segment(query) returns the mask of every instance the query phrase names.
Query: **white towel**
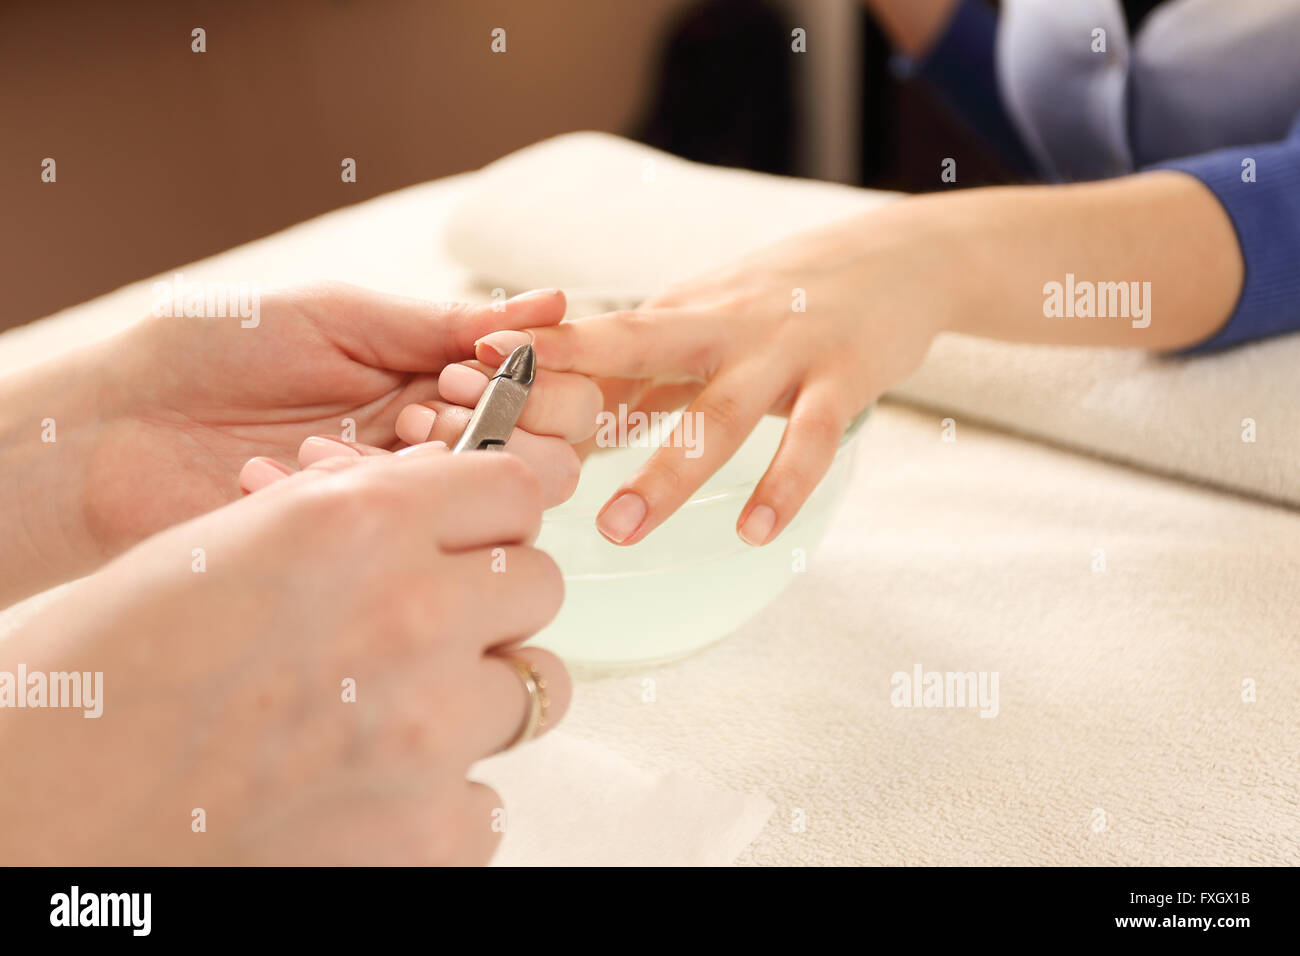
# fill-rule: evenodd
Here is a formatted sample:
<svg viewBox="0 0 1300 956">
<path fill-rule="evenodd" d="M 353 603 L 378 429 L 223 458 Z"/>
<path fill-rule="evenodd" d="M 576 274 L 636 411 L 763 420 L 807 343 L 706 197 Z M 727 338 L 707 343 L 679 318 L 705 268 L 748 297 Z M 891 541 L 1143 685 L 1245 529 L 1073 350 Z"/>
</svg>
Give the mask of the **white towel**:
<svg viewBox="0 0 1300 956">
<path fill-rule="evenodd" d="M 861 864 L 1294 865 L 1300 860 L 1300 804 L 1294 728 L 1300 723 L 1296 572 L 1300 564 L 1300 513 L 1099 462 L 962 424 L 953 443 L 941 441 L 940 416 L 883 403 L 867 424 L 859 470 L 835 525 L 801 577 L 762 614 L 720 644 L 678 663 L 577 683 L 575 705 L 557 734 L 609 748 L 589 764 L 549 758 L 546 739 L 516 756 L 549 764 L 551 779 L 530 795 L 522 767 L 482 773 L 502 791 L 508 816 L 501 861 L 545 863 L 601 851 L 577 804 L 546 796 L 560 788 L 603 797 L 610 750 L 651 775 L 643 795 L 672 774 L 698 782 L 734 808 L 737 793 L 761 793 L 777 810 L 736 862 Z M 194 266 L 194 276 L 287 280 L 325 274 L 410 294 L 457 297 L 467 276 L 435 248 L 445 209 L 476 182 L 476 175 L 420 186 L 345 209 Z M 103 332 L 150 307 L 149 283 L 142 283 L 0 338 L 0 369 L 8 369 Z M 1000 672 L 1001 701 L 994 720 L 963 709 L 904 709 L 891 706 L 891 674 L 915 667 Z M 575 845 L 547 855 L 538 834 L 554 825 L 556 839 Z M 646 825 L 670 842 L 678 816 Z M 738 249 L 754 236 L 721 237 Z M 1216 359 L 1195 363 L 1203 368 L 1232 369 Z M 1270 371 L 1279 403 L 1287 393 Z M 801 188 L 770 179 L 773 190 Z M 635 277 L 634 261 L 617 274 Z"/>
</svg>

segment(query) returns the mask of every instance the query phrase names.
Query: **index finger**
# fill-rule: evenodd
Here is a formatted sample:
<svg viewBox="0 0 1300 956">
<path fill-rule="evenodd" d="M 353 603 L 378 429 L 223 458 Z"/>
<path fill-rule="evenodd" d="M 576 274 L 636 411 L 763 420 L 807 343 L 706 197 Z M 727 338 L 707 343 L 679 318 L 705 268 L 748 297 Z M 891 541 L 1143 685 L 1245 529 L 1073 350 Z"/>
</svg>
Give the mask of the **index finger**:
<svg viewBox="0 0 1300 956">
<path fill-rule="evenodd" d="M 597 377 L 642 378 L 678 375 L 706 381 L 715 367 L 720 352 L 716 327 L 709 312 L 668 308 L 664 310 L 627 310 L 564 322 L 557 325 L 520 331 L 497 331 L 483 337 L 475 343 L 477 359 L 488 364 L 499 364 L 517 345 L 533 343 L 539 365 L 558 372 L 576 372 Z"/>
<path fill-rule="evenodd" d="M 590 377 L 574 373 L 562 373 L 538 368 L 516 427 L 535 434 L 561 437 L 572 443 L 582 442 L 595 432 L 602 403 L 601 390 Z M 439 394 L 445 401 L 471 408 L 475 408 L 496 369 L 476 362 L 449 364 L 440 375 L 438 385 Z"/>
<path fill-rule="evenodd" d="M 689 447 L 675 432 L 630 479 L 618 489 L 597 515 L 596 527 L 604 537 L 617 545 L 631 545 L 642 539 L 676 511 L 738 449 L 785 388 L 784 381 L 758 365 L 730 369 L 711 383 L 688 405 L 676 428 L 679 432 L 687 425 L 687 416 L 695 416 L 697 441 Z"/>
</svg>

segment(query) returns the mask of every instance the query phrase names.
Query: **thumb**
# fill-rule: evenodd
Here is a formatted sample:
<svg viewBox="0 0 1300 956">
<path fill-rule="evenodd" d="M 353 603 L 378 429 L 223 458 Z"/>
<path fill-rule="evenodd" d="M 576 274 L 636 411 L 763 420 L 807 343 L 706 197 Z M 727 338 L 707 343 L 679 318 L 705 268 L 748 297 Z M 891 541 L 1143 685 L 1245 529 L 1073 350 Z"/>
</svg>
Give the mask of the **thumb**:
<svg viewBox="0 0 1300 956">
<path fill-rule="evenodd" d="M 537 290 L 492 304 L 440 303 L 373 292 L 345 286 L 333 303 L 329 334 L 338 347 L 355 360 L 375 368 L 404 372 L 438 373 L 445 365 L 473 357 L 475 341 L 495 330 L 553 326 L 562 320 L 566 307 L 565 295 L 558 290 Z"/>
</svg>

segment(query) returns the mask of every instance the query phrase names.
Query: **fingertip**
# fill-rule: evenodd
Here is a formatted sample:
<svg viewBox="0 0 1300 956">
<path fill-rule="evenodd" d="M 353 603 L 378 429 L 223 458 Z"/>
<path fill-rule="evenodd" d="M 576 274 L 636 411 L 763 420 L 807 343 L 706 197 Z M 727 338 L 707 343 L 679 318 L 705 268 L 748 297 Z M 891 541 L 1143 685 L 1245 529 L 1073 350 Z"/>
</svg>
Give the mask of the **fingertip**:
<svg viewBox="0 0 1300 956">
<path fill-rule="evenodd" d="M 489 377 L 475 369 L 460 363 L 448 364 L 440 373 L 438 380 L 438 393 L 444 401 L 471 407 L 475 405 L 490 381 Z"/>
<path fill-rule="evenodd" d="M 567 308 L 567 300 L 565 295 L 559 288 L 548 288 L 527 291 L 513 298 L 506 303 L 507 311 L 528 311 L 528 325 L 541 325 L 558 323 L 563 317 Z"/>
<path fill-rule="evenodd" d="M 628 544 L 633 542 L 636 533 L 644 522 L 648 511 L 648 505 L 641 495 L 632 491 L 625 491 L 612 499 L 599 513 L 596 520 L 596 525 L 599 532 L 614 544 Z"/>
<path fill-rule="evenodd" d="M 410 445 L 415 446 L 426 442 L 437 419 L 437 411 L 421 404 L 411 404 L 402 409 L 395 423 L 395 432 L 400 439 Z"/>
<path fill-rule="evenodd" d="M 272 459 L 260 456 L 249 460 L 242 468 L 239 477 L 240 487 L 247 493 L 252 494 L 286 477 L 290 476 L 293 472 L 287 467 Z"/>
<path fill-rule="evenodd" d="M 395 453 L 398 457 L 407 457 L 418 456 L 438 452 L 446 452 L 448 447 L 446 443 L 440 440 L 431 441 L 412 444 L 408 447 L 400 450 Z"/>
<path fill-rule="evenodd" d="M 332 457 L 359 457 L 361 453 L 356 449 L 341 441 L 325 436 L 311 436 L 303 441 L 298 450 L 297 457 L 300 466 L 305 468 L 319 461 Z"/>
<path fill-rule="evenodd" d="M 748 511 L 738 522 L 737 531 L 740 538 L 748 544 L 756 547 L 764 545 L 774 537 L 773 533 L 777 523 L 777 514 L 773 508 L 765 504 L 759 504 Z"/>
<path fill-rule="evenodd" d="M 495 368 L 519 346 L 534 343 L 534 337 L 530 332 L 514 330 L 498 330 L 482 337 L 475 342 L 475 355 L 478 360 Z"/>
</svg>

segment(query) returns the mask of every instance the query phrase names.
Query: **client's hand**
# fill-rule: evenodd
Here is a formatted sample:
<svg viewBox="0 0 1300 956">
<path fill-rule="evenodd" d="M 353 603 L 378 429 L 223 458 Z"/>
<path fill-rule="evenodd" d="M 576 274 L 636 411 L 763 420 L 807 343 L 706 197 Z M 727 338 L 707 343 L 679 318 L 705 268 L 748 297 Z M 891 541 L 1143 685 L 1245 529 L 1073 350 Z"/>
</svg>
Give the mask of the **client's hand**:
<svg viewBox="0 0 1300 956">
<path fill-rule="evenodd" d="M 337 458 L 150 539 L 83 581 L 0 646 L 0 671 L 103 673 L 98 719 L 85 719 L 82 709 L 0 709 L 0 745 L 5 771 L 0 793 L 0 859 L 11 864 L 412 864 L 484 862 L 492 855 L 503 820 L 499 795 L 465 779 L 469 765 L 509 744 L 525 722 L 529 699 L 523 680 L 503 653 L 519 654 L 541 674 L 549 701 L 546 728 L 563 716 L 571 692 L 567 674 L 553 654 L 512 646 L 544 626 L 561 606 L 562 580 L 552 560 L 529 544 L 539 527 L 543 497 L 537 477 L 518 458 L 505 454 L 452 455 L 431 443 L 396 455 L 348 460 Z"/>
<path fill-rule="evenodd" d="M 403 299 L 339 283 L 263 295 L 257 327 L 243 328 L 239 319 L 149 318 L 107 341 L 0 383 L 0 466 L 17 478 L 0 513 L 0 528 L 15 546 L 0 554 L 0 603 L 88 571 L 151 533 L 238 498 L 237 476 L 247 460 L 261 454 L 264 483 L 276 460 L 291 460 L 306 436 L 323 434 L 390 449 L 399 447 L 393 432 L 402 408 L 424 402 L 425 439 L 429 418 L 443 412 L 432 438 L 452 438 L 469 414 L 455 407 L 476 373 L 455 363 L 473 359 L 474 340 L 495 329 L 553 325 L 561 319 L 566 304 L 560 292 L 533 292 L 508 301 L 504 309 Z M 567 498 L 576 482 L 579 461 L 569 445 L 592 434 L 599 390 L 583 376 L 547 373 L 536 380 L 525 420 L 508 448 L 538 467 L 548 505 Z M 46 421 L 53 423 L 57 441 L 39 441 Z M 413 411 L 404 420 L 407 435 L 420 431 Z"/>
<path fill-rule="evenodd" d="M 739 447 L 765 413 L 788 415 L 789 423 L 777 454 L 738 517 L 738 534 L 752 545 L 766 544 L 786 526 L 827 471 L 850 421 L 886 389 L 916 369 L 949 311 L 940 283 L 916 263 L 933 260 L 933 252 L 904 246 L 888 229 L 862 235 L 836 226 L 771 247 L 730 269 L 654 296 L 639 308 L 522 332 L 501 331 L 488 335 L 476 345 L 478 358 L 489 363 L 521 342 L 534 342 L 539 364 L 553 370 L 585 373 L 599 379 L 609 406 L 625 403 L 632 410 L 667 410 L 689 402 L 686 414 L 698 414 L 694 449 L 686 442 L 667 442 L 612 497 L 597 517 L 597 527 L 612 542 L 629 545 L 642 539 L 683 504 Z"/>
<path fill-rule="evenodd" d="M 614 496 L 597 518 L 607 538 L 626 545 L 640 540 L 676 510 L 740 445 L 766 412 L 789 415 L 783 443 L 738 518 L 738 534 L 753 545 L 769 542 L 785 527 L 829 468 L 845 428 L 862 409 L 918 368 L 937 333 L 946 331 L 1016 342 L 1168 350 L 1203 342 L 1227 321 L 1242 293 L 1243 259 L 1231 220 L 1212 191 L 1186 172 L 1158 171 L 1087 184 L 963 189 L 904 199 L 770 246 L 734 266 L 651 298 L 638 309 L 531 331 L 540 365 L 552 369 L 600 377 L 607 399 L 653 410 L 691 402 L 687 412 L 700 413 L 703 433 L 660 449 Z M 1118 278 L 1140 276 L 1163 302 L 1162 321 L 1045 320 L 1045 282 L 1071 274 Z M 478 343 L 477 357 L 487 363 L 529 335 L 497 331 Z"/>
</svg>

